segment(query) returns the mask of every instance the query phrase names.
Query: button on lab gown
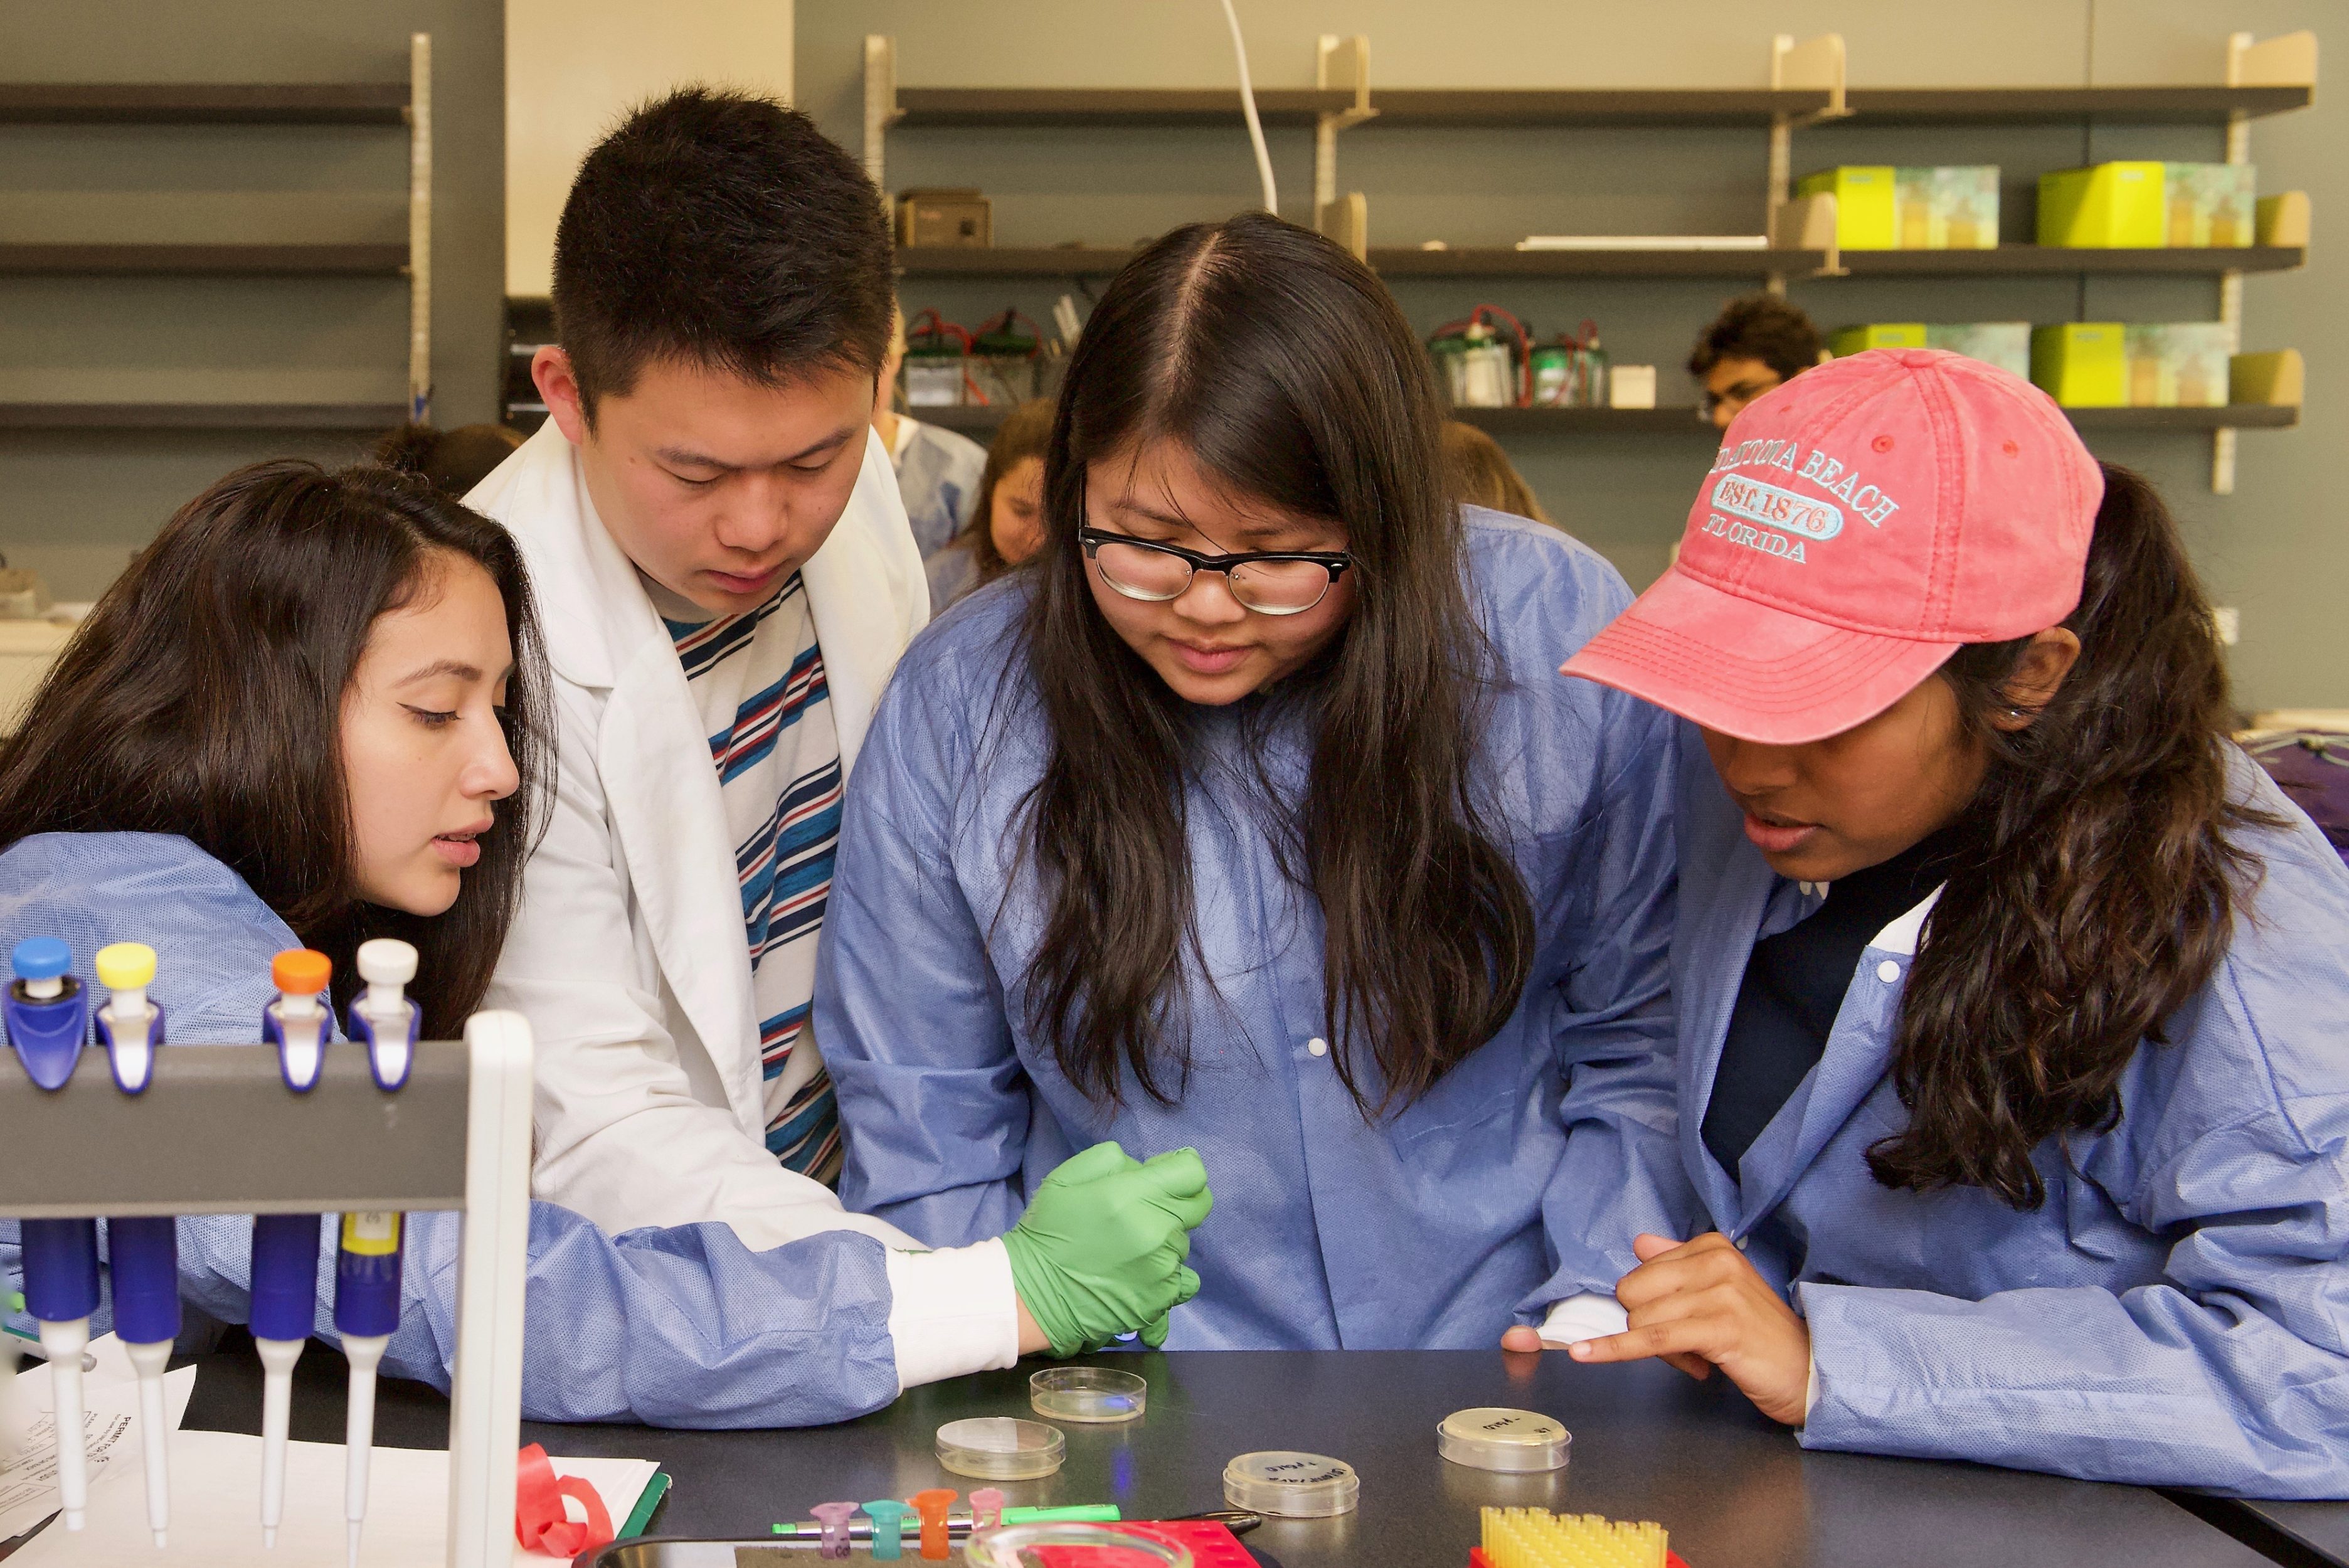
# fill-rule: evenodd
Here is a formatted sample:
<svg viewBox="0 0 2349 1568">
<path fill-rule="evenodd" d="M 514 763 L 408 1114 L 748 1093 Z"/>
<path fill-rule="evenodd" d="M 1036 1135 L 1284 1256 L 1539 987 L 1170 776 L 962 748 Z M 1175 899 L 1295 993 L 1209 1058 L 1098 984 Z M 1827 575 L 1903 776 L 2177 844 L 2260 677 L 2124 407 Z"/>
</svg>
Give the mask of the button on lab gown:
<svg viewBox="0 0 2349 1568">
<path fill-rule="evenodd" d="M 1185 798 L 1199 958 L 1185 955 L 1190 1077 L 1166 1106 L 1127 1081 L 1122 1108 L 1091 1101 L 1065 1078 L 1024 1016 L 1027 979 L 1045 913 L 1030 872 L 1018 874 L 1020 804 L 1041 770 L 1047 740 L 1016 634 L 1027 583 L 1009 578 L 981 591 L 914 644 L 892 681 L 851 784 L 819 970 L 815 1023 L 847 1131 L 843 1200 L 941 1246 L 999 1233 L 1044 1174 L 1076 1149 L 1113 1139 L 1136 1157 L 1195 1146 L 1216 1199 L 1189 1255 L 1203 1289 L 1172 1317 L 1171 1347 L 1490 1347 L 1525 1304 L 1550 1299 L 1557 1216 L 1619 1208 L 1623 1125 L 1671 1115 L 1665 986 L 1672 871 L 1666 732 L 1657 712 L 1603 687 L 1558 676 L 1556 667 L 1629 601 L 1628 589 L 1605 561 L 1555 531 L 1471 509 L 1466 543 L 1472 603 L 1503 676 L 1480 725 L 1475 785 L 1529 892 L 1537 926 L 1530 983 L 1501 1031 L 1408 1108 L 1368 1119 L 1341 1084 L 1323 999 L 1323 923 L 1318 903 L 1282 873 L 1239 712 L 1194 709 L 1200 763 Z M 1272 726 L 1263 761 L 1284 810 L 1303 792 L 1307 747 L 1296 725 Z M 1381 1078 L 1365 1054 L 1355 1070 L 1375 1101 Z"/>
<path fill-rule="evenodd" d="M 1682 736 L 1680 922 L 1673 959 L 1681 1031 L 1679 1118 L 1640 1146 L 1634 1179 L 1654 1208 L 1694 1203 L 1691 1229 L 1719 1228 L 1806 1314 L 1812 1336 L 1816 1394 L 1800 1437 L 1806 1447 L 1983 1461 L 2087 1478 L 2277 1498 L 2349 1498 L 2349 874 L 2319 832 L 2245 757 L 2230 751 L 2232 789 L 2289 824 L 2240 835 L 2261 861 L 2261 883 L 2236 917 L 2230 952 L 2209 983 L 2165 1025 L 2168 1045 L 2143 1044 L 2122 1074 L 2118 1126 L 2050 1138 L 2033 1155 L 2047 1202 L 2023 1212 L 1972 1187 L 1919 1193 L 1879 1186 L 1864 1163 L 1867 1148 L 1909 1125 L 1888 1068 L 1899 1006 L 1928 905 L 1894 921 L 1860 957 L 1819 1063 L 1729 1174 L 1705 1150 L 1700 1130 L 1741 979 L 1754 941 L 1792 925 L 1817 902 L 1774 873 L 1748 841 L 1692 730 Z M 1588 1261 L 1579 1288 L 1606 1293 L 1633 1264 L 1629 1233 L 1598 1214 L 1568 1252 Z"/>
<path fill-rule="evenodd" d="M 531 1203 L 522 1399 L 525 1417 L 551 1421 L 634 1420 L 668 1427 L 769 1427 L 837 1422 L 886 1405 L 900 1392 L 884 1243 L 870 1235 L 830 1231 L 754 1253 L 720 1222 L 644 1229 L 615 1238 L 554 1203 Z M 235 873 L 181 837 L 140 833 L 35 834 L 0 853 L 0 951 L 29 934 L 57 934 L 73 949 L 76 973 L 88 977 L 95 948 L 113 941 L 144 941 L 159 953 L 153 995 L 165 1008 L 171 1038 L 184 1045 L 256 1040 L 274 953 L 300 944 Z M 454 1212 L 419 1212 L 408 1216 L 401 1318 L 383 1364 L 383 1372 L 449 1388 L 456 1349 L 456 1270 L 460 1224 Z M 179 1221 L 181 1297 L 224 1322 L 244 1322 L 249 1296 L 251 1220 L 243 1216 L 203 1216 Z M 334 1341 L 331 1311 L 336 1248 L 330 1218 L 321 1252 L 316 1334 Z M 0 1219 L 0 1279 L 15 1285 L 19 1269 L 16 1222 Z M 104 1062 L 84 1058 L 78 1072 L 105 1074 Z"/>
</svg>

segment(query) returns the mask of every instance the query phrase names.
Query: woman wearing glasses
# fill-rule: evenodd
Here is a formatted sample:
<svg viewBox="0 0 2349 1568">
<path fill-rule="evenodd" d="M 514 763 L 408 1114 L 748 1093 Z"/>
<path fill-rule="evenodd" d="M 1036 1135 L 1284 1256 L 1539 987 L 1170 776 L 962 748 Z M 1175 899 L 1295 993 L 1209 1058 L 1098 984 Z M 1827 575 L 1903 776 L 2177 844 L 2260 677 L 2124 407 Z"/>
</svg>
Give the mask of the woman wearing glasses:
<svg viewBox="0 0 2349 1568">
<path fill-rule="evenodd" d="M 1174 231 L 1135 258 L 1105 292 L 1071 361 L 1046 459 L 1044 546 L 1030 565 L 976 594 L 910 648 L 874 720 L 847 802 L 814 1012 L 848 1136 L 843 1198 L 937 1246 L 999 1232 L 1061 1156 L 1109 1139 L 1138 1155 L 1195 1146 L 1216 1198 L 1190 1254 L 1202 1291 L 1172 1316 L 1170 1345 L 1195 1346 L 1481 1346 L 1551 1300 L 1557 1235 L 1620 1187 L 1621 1127 L 1672 1114 L 1652 1050 L 1666 1038 L 1671 789 L 1656 712 L 1554 670 L 1630 599 L 1614 570 L 1556 531 L 1446 500 L 1436 398 L 1417 340 L 1381 284 L 1342 250 L 1303 230 L 1259 214 Z"/>
</svg>

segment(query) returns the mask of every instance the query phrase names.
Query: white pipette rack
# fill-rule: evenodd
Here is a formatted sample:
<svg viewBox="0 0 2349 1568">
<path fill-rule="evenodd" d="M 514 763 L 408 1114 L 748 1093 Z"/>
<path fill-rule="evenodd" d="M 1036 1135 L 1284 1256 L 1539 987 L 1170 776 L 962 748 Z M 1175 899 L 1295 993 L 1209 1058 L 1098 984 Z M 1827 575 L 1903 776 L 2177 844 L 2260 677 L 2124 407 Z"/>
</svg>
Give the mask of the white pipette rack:
<svg viewBox="0 0 2349 1568">
<path fill-rule="evenodd" d="M 452 1388 L 447 1568 L 502 1568 L 512 1556 L 520 1412 L 533 1077 L 533 1036 L 520 1014 L 491 1011 L 469 1018 L 463 1042 L 420 1042 L 408 1085 L 392 1094 L 375 1087 L 363 1048 L 341 1042 L 329 1047 L 318 1085 L 306 1095 L 287 1090 L 274 1047 L 171 1045 L 158 1052 L 150 1088 L 135 1098 L 119 1092 L 101 1052 L 86 1051 L 64 1088 L 44 1092 L 10 1064 L 0 1064 L 0 1125 L 10 1129 L 8 1158 L 0 1163 L 0 1215 L 26 1219 L 209 1213 L 461 1210 L 457 1357 Z"/>
</svg>

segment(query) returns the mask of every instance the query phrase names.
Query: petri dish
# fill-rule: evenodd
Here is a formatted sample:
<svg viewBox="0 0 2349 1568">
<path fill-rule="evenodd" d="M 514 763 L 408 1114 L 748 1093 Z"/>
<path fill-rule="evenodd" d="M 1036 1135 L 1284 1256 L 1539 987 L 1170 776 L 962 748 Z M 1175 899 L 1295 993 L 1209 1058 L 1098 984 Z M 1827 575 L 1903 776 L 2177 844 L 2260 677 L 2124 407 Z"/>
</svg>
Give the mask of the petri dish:
<svg viewBox="0 0 2349 1568">
<path fill-rule="evenodd" d="M 964 1561 L 973 1568 L 1194 1568 L 1194 1555 L 1180 1543 L 1143 1529 L 1129 1529 L 1120 1525 L 1062 1522 L 1008 1526 L 974 1532 L 964 1547 Z"/>
<path fill-rule="evenodd" d="M 1307 1518 L 1332 1516 L 1354 1511 L 1359 1501 L 1360 1480 L 1351 1465 L 1331 1457 L 1288 1450 L 1266 1450 L 1239 1455 L 1227 1464 L 1224 1479 L 1225 1498 L 1232 1506 L 1268 1515 Z"/>
<path fill-rule="evenodd" d="M 1568 1465 L 1571 1434 L 1559 1421 L 1536 1412 L 1505 1408 L 1475 1408 L 1452 1413 L 1437 1428 L 1437 1447 L 1442 1457 L 1454 1462 L 1490 1471 L 1522 1473 L 1559 1470 Z"/>
<path fill-rule="evenodd" d="M 1145 1413 L 1147 1380 L 1134 1374 L 1092 1367 L 1054 1367 L 1035 1371 L 1030 1379 L 1031 1407 L 1038 1415 L 1079 1423 L 1113 1423 L 1134 1419 Z"/>
<path fill-rule="evenodd" d="M 1067 1440 L 1058 1429 L 1042 1424 L 1011 1418 L 993 1417 L 961 1419 L 941 1426 L 936 1433 L 936 1451 L 941 1466 L 957 1475 L 991 1480 L 1028 1480 L 1051 1475 L 1062 1468 Z"/>
</svg>

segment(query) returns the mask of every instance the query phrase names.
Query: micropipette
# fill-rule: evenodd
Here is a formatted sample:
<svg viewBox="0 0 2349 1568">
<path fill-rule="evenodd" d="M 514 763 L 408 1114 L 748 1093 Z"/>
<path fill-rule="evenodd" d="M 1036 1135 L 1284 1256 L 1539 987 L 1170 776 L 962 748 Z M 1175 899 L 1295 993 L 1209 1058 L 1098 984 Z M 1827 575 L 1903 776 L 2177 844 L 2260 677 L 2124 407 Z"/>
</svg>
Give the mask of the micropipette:
<svg viewBox="0 0 2349 1568">
<path fill-rule="evenodd" d="M 95 1220 L 27 1219 L 21 1222 L 22 1268 L 27 1310 L 39 1325 L 39 1340 L 50 1367 L 58 1491 L 67 1531 L 83 1529 L 88 1487 L 82 1357 L 88 1342 L 88 1318 L 100 1300 Z M 68 970 L 72 958 L 65 942 L 37 936 L 16 944 L 10 956 L 15 977 L 0 1005 L 7 1038 L 31 1078 L 44 1089 L 57 1090 L 69 1079 L 88 1033 L 87 995 Z"/>
<path fill-rule="evenodd" d="M 260 1510 L 265 1545 L 273 1547 L 283 1513 L 292 1372 L 314 1326 L 321 1232 L 318 1215 L 256 1214 L 252 1248 L 249 1326 L 264 1368 L 264 1446 Z M 306 1093 L 317 1082 L 331 1017 L 319 1000 L 331 977 L 331 962 L 325 954 L 304 948 L 277 953 L 273 961 L 273 980 L 281 995 L 264 1006 L 264 1036 L 279 1049 L 283 1077 L 290 1089 Z"/>
<path fill-rule="evenodd" d="M 139 1377 L 141 1426 L 149 1521 L 158 1549 L 166 1546 L 170 1511 L 168 1449 L 171 1429 L 166 1419 L 162 1377 L 181 1327 L 175 1222 L 169 1216 L 110 1217 L 107 1230 L 117 1333 Z M 125 943 L 100 948 L 94 962 L 98 980 L 111 993 L 107 1003 L 96 1010 L 94 1020 L 99 1041 L 107 1047 L 118 1087 L 128 1095 L 143 1092 L 151 1076 L 155 1048 L 165 1040 L 164 1011 L 146 995 L 156 971 L 156 954 L 146 944 Z"/>
<path fill-rule="evenodd" d="M 348 1563 L 356 1568 L 369 1491 L 369 1469 L 378 1368 L 399 1318 L 403 1217 L 395 1212 L 344 1214 L 337 1257 L 335 1321 L 350 1370 L 347 1408 L 347 1526 Z M 420 1009 L 403 994 L 417 972 L 418 950 L 405 942 L 378 938 L 359 944 L 356 962 L 367 988 L 351 1008 L 349 1037 L 367 1047 L 374 1080 L 385 1091 L 398 1089 L 406 1080 L 420 1026 Z"/>
</svg>

